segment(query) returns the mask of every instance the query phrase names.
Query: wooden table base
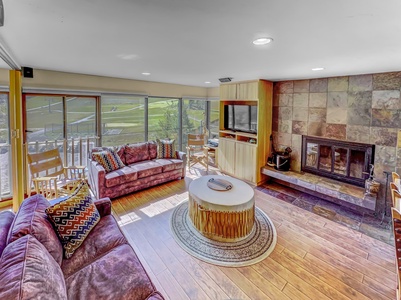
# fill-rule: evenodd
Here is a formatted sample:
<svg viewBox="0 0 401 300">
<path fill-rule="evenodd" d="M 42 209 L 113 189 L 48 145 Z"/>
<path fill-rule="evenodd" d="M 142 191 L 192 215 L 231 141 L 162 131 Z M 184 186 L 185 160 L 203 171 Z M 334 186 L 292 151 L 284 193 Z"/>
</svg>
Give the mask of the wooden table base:
<svg viewBox="0 0 401 300">
<path fill-rule="evenodd" d="M 195 228 L 204 235 L 211 239 L 219 241 L 230 242 L 239 241 L 247 237 L 251 232 L 254 226 L 255 210 L 254 204 L 250 209 L 242 211 L 230 211 L 230 212 L 210 210 L 200 205 L 189 196 L 189 216 Z"/>
</svg>

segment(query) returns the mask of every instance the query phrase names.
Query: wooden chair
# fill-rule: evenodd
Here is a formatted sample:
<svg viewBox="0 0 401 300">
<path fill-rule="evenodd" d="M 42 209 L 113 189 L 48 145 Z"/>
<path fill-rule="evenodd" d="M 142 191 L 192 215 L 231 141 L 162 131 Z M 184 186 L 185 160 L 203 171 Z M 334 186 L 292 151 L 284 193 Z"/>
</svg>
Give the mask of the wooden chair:
<svg viewBox="0 0 401 300">
<path fill-rule="evenodd" d="M 397 209 L 393 208 L 391 208 L 392 218 L 392 223 L 394 232 L 395 248 L 396 262 L 397 284 L 397 289 L 396 291 L 397 295 L 396 299 L 401 299 L 400 289 L 401 283 L 400 279 L 401 277 L 401 217 L 400 213 Z"/>
<path fill-rule="evenodd" d="M 44 152 L 32 154 L 27 154 L 28 165 L 31 175 L 31 182 L 33 182 L 35 192 L 42 194 L 48 199 L 53 199 L 70 194 L 85 176 L 85 166 L 76 166 L 64 167 L 58 149 L 53 149 Z"/>
<path fill-rule="evenodd" d="M 195 134 L 188 134 L 188 140 L 186 150 L 187 148 L 187 161 L 188 169 L 190 172 L 190 168 L 196 164 L 199 163 L 205 167 L 207 172 L 208 172 L 208 158 L 209 160 L 208 153 L 209 149 L 205 146 L 204 135 L 202 134 L 197 135 Z"/>
<path fill-rule="evenodd" d="M 392 182 L 394 182 L 395 184 L 396 180 L 400 180 L 400 175 L 398 173 L 394 172 L 392 172 Z"/>
<path fill-rule="evenodd" d="M 397 189 L 393 189 L 392 187 L 391 191 L 392 201 L 392 207 L 396 208 L 397 210 L 401 210 L 401 194 Z"/>
</svg>

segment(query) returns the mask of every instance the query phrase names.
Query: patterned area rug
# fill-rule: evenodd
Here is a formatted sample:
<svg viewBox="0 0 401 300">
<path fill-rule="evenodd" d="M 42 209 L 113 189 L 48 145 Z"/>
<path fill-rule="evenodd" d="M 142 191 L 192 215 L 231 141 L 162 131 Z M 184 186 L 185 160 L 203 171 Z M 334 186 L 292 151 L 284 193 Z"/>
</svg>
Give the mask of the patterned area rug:
<svg viewBox="0 0 401 300">
<path fill-rule="evenodd" d="M 188 201 L 182 201 L 175 209 L 172 215 L 170 224 L 173 235 L 178 244 L 187 252 L 193 256 L 199 259 L 209 263 L 222 266 L 235 267 L 245 266 L 257 263 L 267 257 L 273 251 L 276 244 L 277 238 L 275 227 L 267 215 L 257 207 L 255 210 L 255 225 L 250 235 L 242 241 L 236 242 L 220 242 L 209 239 L 198 232 L 192 223 L 188 215 Z"/>
</svg>

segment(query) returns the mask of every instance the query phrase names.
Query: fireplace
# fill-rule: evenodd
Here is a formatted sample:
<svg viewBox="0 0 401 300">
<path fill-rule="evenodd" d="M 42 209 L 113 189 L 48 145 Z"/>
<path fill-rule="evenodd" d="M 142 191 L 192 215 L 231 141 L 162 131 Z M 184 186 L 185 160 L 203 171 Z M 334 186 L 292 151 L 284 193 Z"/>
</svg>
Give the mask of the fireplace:
<svg viewBox="0 0 401 300">
<path fill-rule="evenodd" d="M 365 179 L 368 177 L 369 168 L 369 164 L 373 164 L 374 158 L 374 145 L 334 140 L 308 136 L 302 136 L 302 155 L 301 170 L 307 172 L 353 184 L 359 186 L 364 186 Z"/>
</svg>

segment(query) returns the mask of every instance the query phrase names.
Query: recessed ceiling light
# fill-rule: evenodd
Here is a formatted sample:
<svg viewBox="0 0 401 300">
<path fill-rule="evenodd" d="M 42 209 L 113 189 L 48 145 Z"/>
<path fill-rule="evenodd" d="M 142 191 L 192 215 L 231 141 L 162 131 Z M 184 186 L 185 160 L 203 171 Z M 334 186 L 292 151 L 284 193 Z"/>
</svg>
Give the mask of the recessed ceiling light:
<svg viewBox="0 0 401 300">
<path fill-rule="evenodd" d="M 264 45 L 269 43 L 273 41 L 273 39 L 268 37 L 262 37 L 264 38 L 259 38 L 254 40 L 253 43 L 253 44 L 258 45 Z"/>
<path fill-rule="evenodd" d="M 144 72 L 143 71 L 142 75 L 148 76 L 152 74 L 148 72 Z"/>
<path fill-rule="evenodd" d="M 205 84 L 210 84 L 212 82 L 208 81 L 205 81 Z"/>
<path fill-rule="evenodd" d="M 321 71 L 325 69 L 322 67 L 318 67 L 316 68 L 312 68 L 312 71 Z"/>
</svg>

